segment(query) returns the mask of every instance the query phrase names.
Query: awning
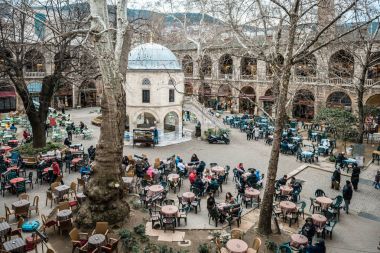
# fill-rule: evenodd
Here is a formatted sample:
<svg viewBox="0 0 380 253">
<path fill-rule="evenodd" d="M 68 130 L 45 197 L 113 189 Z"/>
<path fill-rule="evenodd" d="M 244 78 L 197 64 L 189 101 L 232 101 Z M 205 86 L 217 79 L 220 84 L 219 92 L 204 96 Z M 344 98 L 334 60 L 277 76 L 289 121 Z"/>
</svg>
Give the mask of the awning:
<svg viewBox="0 0 380 253">
<path fill-rule="evenodd" d="M 14 97 L 16 96 L 16 92 L 14 91 L 0 91 L 0 97 Z"/>
<path fill-rule="evenodd" d="M 274 101 L 275 100 L 273 96 L 260 96 L 259 99 L 261 101 Z"/>
</svg>

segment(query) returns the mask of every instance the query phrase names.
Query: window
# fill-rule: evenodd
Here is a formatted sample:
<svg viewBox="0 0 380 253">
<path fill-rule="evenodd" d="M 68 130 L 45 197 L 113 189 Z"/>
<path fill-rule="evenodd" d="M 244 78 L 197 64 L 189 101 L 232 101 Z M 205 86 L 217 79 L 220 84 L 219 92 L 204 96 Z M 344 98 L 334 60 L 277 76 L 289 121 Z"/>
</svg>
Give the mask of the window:
<svg viewBox="0 0 380 253">
<path fill-rule="evenodd" d="M 171 78 L 168 83 L 169 86 L 175 86 L 176 83 L 174 79 Z"/>
<path fill-rule="evenodd" d="M 142 103 L 150 103 L 150 90 L 142 90 Z"/>
<path fill-rule="evenodd" d="M 169 102 L 174 102 L 175 100 L 175 90 L 173 89 L 169 89 Z"/>
<path fill-rule="evenodd" d="M 151 83 L 149 79 L 148 78 L 144 78 L 142 82 L 142 85 L 150 85 Z"/>
</svg>

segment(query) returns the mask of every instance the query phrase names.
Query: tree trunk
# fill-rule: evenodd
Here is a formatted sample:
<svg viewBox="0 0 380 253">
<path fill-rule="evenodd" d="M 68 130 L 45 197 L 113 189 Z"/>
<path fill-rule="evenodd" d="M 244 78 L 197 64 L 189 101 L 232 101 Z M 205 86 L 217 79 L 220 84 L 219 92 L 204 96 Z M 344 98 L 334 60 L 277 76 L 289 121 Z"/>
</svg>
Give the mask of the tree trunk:
<svg viewBox="0 0 380 253">
<path fill-rule="evenodd" d="M 46 139 L 45 126 L 45 122 L 46 121 L 42 122 L 37 118 L 33 120 L 30 120 L 31 128 L 32 128 L 33 140 L 33 148 L 42 148 L 46 146 Z"/>
<path fill-rule="evenodd" d="M 358 91 L 358 121 L 359 119 L 358 125 L 359 123 L 358 130 L 358 137 L 357 141 L 359 144 L 363 144 L 364 128 L 365 119 L 364 110 L 363 97 L 363 93 L 360 89 L 360 91 Z"/>
</svg>

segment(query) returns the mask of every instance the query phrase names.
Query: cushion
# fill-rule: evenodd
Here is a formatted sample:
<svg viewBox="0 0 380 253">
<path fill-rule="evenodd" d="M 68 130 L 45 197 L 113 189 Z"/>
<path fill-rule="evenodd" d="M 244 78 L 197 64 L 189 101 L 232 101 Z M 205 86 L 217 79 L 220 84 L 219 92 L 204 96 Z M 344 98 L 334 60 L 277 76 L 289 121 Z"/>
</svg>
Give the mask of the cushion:
<svg viewBox="0 0 380 253">
<path fill-rule="evenodd" d="M 32 232 L 38 229 L 40 225 L 40 222 L 36 220 L 32 221 L 29 221 L 25 222 L 22 226 L 22 231 L 25 232 Z"/>
</svg>

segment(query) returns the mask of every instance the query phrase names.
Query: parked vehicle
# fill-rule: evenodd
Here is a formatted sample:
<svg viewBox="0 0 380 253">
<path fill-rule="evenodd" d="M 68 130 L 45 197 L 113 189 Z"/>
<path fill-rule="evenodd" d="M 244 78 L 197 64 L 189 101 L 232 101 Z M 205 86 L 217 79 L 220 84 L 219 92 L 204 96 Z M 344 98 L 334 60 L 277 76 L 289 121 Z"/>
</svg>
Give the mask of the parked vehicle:
<svg viewBox="0 0 380 253">
<path fill-rule="evenodd" d="M 219 136 L 213 135 L 209 135 L 208 138 L 208 142 L 211 144 L 218 144 L 222 143 L 229 144 L 230 142 L 230 140 L 227 134 L 225 133 Z"/>
</svg>

